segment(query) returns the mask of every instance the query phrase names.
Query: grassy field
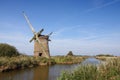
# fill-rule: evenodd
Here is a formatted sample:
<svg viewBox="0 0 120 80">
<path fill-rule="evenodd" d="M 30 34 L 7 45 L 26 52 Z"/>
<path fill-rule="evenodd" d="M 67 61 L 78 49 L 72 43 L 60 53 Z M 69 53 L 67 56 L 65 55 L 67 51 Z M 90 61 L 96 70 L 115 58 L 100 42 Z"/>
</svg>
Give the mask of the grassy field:
<svg viewBox="0 0 120 80">
<path fill-rule="evenodd" d="M 120 58 L 119 57 L 117 58 L 112 58 L 106 61 L 105 63 L 98 66 L 91 65 L 87 65 L 81 66 L 76 69 L 72 72 L 63 72 L 59 78 L 57 79 L 60 80 L 120 80 Z"/>
</svg>

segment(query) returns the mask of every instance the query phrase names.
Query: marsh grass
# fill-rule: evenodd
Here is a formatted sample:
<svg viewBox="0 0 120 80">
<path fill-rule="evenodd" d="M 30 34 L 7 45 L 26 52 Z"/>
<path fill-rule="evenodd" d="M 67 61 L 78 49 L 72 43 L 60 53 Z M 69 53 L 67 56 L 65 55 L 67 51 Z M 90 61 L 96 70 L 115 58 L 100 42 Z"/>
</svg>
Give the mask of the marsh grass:
<svg viewBox="0 0 120 80">
<path fill-rule="evenodd" d="M 80 56 L 55 56 L 51 58 L 54 59 L 57 64 L 69 64 L 78 63 L 82 62 L 85 58 Z"/>
<path fill-rule="evenodd" d="M 79 67 L 72 72 L 63 72 L 59 78 L 57 79 L 60 80 L 120 80 L 120 58 L 116 58 L 114 59 L 109 60 L 104 64 L 99 65 L 101 66 L 89 65 L 84 65 Z"/>
<path fill-rule="evenodd" d="M 118 58 L 117 56 L 96 56 L 95 58 L 103 61 L 108 61 L 106 60 Z"/>
<path fill-rule="evenodd" d="M 82 62 L 85 58 L 84 57 L 70 56 L 60 56 L 52 57 L 49 59 L 42 57 L 38 57 L 40 56 L 36 57 L 32 56 L 20 55 L 21 56 L 11 57 L 0 57 L 0 72 L 9 71 L 15 69 L 20 69 L 18 68 L 22 69 L 21 68 L 23 69 L 24 68 L 37 66 L 41 65 L 40 66 L 44 65 L 48 65 L 57 64 L 55 63 L 60 64 L 70 64 Z"/>
<path fill-rule="evenodd" d="M 10 57 L 0 57 L 0 72 L 7 71 L 20 68 L 32 67 L 37 66 L 42 64 L 47 65 L 55 63 L 55 61 L 51 59 L 49 59 L 42 57 L 38 57 L 28 56 L 20 55 L 22 56 Z"/>
</svg>

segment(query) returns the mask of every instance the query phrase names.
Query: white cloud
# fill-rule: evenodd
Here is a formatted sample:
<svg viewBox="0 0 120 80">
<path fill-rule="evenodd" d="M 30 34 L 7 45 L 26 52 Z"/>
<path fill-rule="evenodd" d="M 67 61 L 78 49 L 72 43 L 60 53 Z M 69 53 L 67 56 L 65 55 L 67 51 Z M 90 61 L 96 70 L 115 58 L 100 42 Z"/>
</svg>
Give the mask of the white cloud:
<svg viewBox="0 0 120 80">
<path fill-rule="evenodd" d="M 83 13 L 87 13 L 95 10 L 109 6 L 116 3 L 120 1 L 120 0 L 114 0 L 107 3 L 103 3 L 104 1 L 105 0 L 100 1 L 102 0 L 97 1 L 99 0 L 95 1 L 97 0 L 93 1 L 94 2 L 95 2 L 96 7 L 85 10 Z M 100 4 L 99 5 L 99 3 L 100 3 Z"/>
</svg>

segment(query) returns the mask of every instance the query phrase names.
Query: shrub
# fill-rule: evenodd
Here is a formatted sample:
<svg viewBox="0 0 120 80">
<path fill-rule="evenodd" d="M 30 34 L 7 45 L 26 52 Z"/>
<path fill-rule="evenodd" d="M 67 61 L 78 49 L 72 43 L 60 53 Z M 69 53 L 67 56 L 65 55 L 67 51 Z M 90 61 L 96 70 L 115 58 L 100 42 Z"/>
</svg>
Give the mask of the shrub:
<svg viewBox="0 0 120 80">
<path fill-rule="evenodd" d="M 67 55 L 68 56 L 73 56 L 73 52 L 71 51 L 69 51 Z"/>
<path fill-rule="evenodd" d="M 18 56 L 19 54 L 19 53 L 15 47 L 5 43 L 0 43 L 0 56 L 4 57 L 7 56 L 7 57 Z"/>
</svg>

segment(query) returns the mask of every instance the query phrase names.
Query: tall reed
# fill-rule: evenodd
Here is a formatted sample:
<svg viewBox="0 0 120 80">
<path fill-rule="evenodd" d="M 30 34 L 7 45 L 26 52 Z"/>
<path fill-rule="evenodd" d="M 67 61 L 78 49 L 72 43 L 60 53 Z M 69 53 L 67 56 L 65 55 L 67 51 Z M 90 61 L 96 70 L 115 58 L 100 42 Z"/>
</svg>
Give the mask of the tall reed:
<svg viewBox="0 0 120 80">
<path fill-rule="evenodd" d="M 109 60 L 104 64 L 98 65 L 100 66 L 90 65 L 86 65 L 80 66 L 72 72 L 68 72 L 67 70 L 67 72 L 63 72 L 59 78 L 57 79 L 60 80 L 120 80 L 120 58 L 116 58 L 116 59 Z"/>
</svg>

